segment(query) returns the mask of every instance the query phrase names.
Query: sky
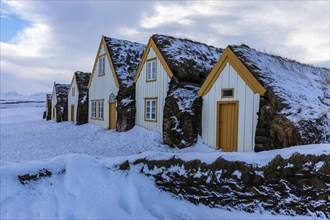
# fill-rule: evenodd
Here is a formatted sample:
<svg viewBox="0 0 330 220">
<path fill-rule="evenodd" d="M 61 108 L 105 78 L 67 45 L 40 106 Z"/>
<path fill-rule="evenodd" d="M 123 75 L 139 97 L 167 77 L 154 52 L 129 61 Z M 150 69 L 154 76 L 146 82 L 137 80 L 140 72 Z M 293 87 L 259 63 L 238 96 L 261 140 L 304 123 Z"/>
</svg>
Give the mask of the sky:
<svg viewBox="0 0 330 220">
<path fill-rule="evenodd" d="M 45 1 L 31 0 L 1 0 L 1 92 L 16 91 L 25 95 L 41 92 L 48 92 L 52 90 L 53 82 L 70 83 L 74 72 L 78 70 L 88 72 L 92 71 L 96 54 L 102 35 L 146 44 L 151 35 L 156 33 L 186 38 L 223 48 L 230 44 L 247 44 L 255 49 L 295 59 L 301 62 L 323 67 L 330 68 L 330 1 L 224 1 L 114 1 L 98 0 L 92 1 L 66 0 L 51 0 Z"/>
</svg>

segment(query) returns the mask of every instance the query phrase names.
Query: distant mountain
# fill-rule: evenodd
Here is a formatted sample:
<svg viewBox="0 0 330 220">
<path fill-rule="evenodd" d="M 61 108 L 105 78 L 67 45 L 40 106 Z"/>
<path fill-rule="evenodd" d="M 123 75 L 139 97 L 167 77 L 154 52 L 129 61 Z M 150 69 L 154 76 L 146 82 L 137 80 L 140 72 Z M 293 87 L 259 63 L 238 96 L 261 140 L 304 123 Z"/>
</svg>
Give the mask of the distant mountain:
<svg viewBox="0 0 330 220">
<path fill-rule="evenodd" d="M 9 92 L 1 92 L 0 94 L 0 98 L 1 100 L 16 101 L 45 101 L 46 97 L 46 93 L 44 92 L 40 92 L 30 95 L 24 95 L 20 94 L 15 91 L 11 91 Z"/>
<path fill-rule="evenodd" d="M 23 95 L 18 93 L 15 91 L 10 91 L 5 93 L 1 92 L 1 97 L 12 97 L 23 96 Z"/>
</svg>

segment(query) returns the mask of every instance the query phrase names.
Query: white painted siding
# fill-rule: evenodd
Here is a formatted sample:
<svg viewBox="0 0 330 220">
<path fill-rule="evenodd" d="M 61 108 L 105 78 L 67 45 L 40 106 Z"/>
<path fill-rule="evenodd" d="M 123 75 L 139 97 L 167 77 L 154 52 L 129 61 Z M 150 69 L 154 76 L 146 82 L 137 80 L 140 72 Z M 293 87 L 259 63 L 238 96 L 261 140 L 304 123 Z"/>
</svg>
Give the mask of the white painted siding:
<svg viewBox="0 0 330 220">
<path fill-rule="evenodd" d="M 68 121 L 71 121 L 71 105 L 74 105 L 74 122 L 72 123 L 76 124 L 77 122 L 76 117 L 77 119 L 77 113 L 78 103 L 79 93 L 78 86 L 76 82 L 75 77 L 74 79 L 71 86 L 70 90 L 68 94 Z M 72 95 L 72 90 L 74 87 L 75 93 L 73 97 Z"/>
<path fill-rule="evenodd" d="M 117 96 L 119 90 L 116 85 L 113 76 L 110 66 L 109 60 L 106 57 L 105 62 L 105 75 L 101 76 L 98 75 L 98 69 L 99 71 L 98 62 L 99 62 L 97 59 L 96 67 L 94 71 L 93 78 L 92 82 L 89 89 L 89 103 L 88 122 L 91 123 L 101 126 L 103 128 L 107 129 L 109 126 L 109 107 L 108 100 L 111 93 L 113 93 Z M 104 101 L 104 119 L 102 120 L 91 119 L 91 101 L 96 100 L 100 100 L 103 99 Z M 103 46 L 103 44 L 98 55 L 102 55 L 105 54 L 105 50 Z"/>
<path fill-rule="evenodd" d="M 146 64 L 144 64 L 139 77 L 136 84 L 136 125 L 143 127 L 149 130 L 156 131 L 162 133 L 163 127 L 163 111 L 165 103 L 165 98 L 166 98 L 170 80 L 165 70 L 157 57 L 157 66 L 156 81 L 152 82 L 146 82 Z M 152 122 L 144 121 L 144 98 L 152 98 L 154 97 L 158 97 L 157 108 L 158 112 L 157 117 L 157 122 Z M 156 57 L 155 51 L 151 48 L 149 53 L 146 60 Z"/>
<path fill-rule="evenodd" d="M 229 64 L 227 64 L 209 92 L 203 98 L 202 121 L 202 136 L 206 144 L 213 148 L 216 148 L 216 125 L 217 101 L 238 101 L 239 112 L 238 113 L 238 152 L 245 152 L 254 150 L 255 140 L 255 134 L 258 117 L 257 114 L 259 107 L 260 95 L 253 92 L 245 82 Z M 221 92 L 223 88 L 234 88 L 234 98 L 221 98 Z"/>
<path fill-rule="evenodd" d="M 55 105 L 57 104 L 57 97 L 56 93 L 55 84 L 53 87 L 52 98 L 52 102 L 51 100 L 52 104 L 51 115 L 51 119 L 56 121 L 56 114 L 54 116 L 53 112 L 54 114 Z M 55 111 L 56 113 L 56 109 Z"/>
</svg>

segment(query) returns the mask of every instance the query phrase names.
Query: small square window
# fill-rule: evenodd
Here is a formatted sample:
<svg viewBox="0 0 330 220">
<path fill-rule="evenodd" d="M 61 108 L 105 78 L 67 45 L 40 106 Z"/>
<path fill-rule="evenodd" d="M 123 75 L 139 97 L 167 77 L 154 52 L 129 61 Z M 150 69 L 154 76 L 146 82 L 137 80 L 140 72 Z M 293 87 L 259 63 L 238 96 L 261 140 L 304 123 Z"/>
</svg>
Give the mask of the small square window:
<svg viewBox="0 0 330 220">
<path fill-rule="evenodd" d="M 226 89 L 222 89 L 222 98 L 234 98 L 234 89 L 233 88 L 230 88 Z"/>
</svg>

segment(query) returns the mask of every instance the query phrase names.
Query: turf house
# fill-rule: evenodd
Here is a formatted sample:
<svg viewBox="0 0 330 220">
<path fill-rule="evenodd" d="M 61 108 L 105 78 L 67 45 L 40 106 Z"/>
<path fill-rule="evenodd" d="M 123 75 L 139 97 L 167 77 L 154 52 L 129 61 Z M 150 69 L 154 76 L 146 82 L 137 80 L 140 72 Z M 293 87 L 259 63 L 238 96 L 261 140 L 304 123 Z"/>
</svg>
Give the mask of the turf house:
<svg viewBox="0 0 330 220">
<path fill-rule="evenodd" d="M 102 36 L 96 56 L 92 73 L 88 86 L 89 92 L 89 111 L 88 122 L 98 125 L 106 129 L 115 129 L 118 131 L 126 131 L 131 129 L 135 124 L 135 87 L 133 80 L 142 56 L 145 46 L 143 44 Z"/>
<path fill-rule="evenodd" d="M 211 147 L 228 151 L 260 151 L 304 144 L 321 143 L 330 143 L 330 69 L 315 67 L 282 57 L 260 52 L 245 45 L 238 46 L 228 46 L 204 83 L 198 93 L 203 99 L 202 122 L 202 138 Z"/>
<path fill-rule="evenodd" d="M 76 71 L 73 76 L 70 86 L 70 88 L 68 91 L 68 120 L 72 121 L 75 124 L 79 125 L 84 124 L 88 122 L 88 88 L 87 88 L 90 77 L 90 75 L 92 74 L 79 71 Z"/>
<path fill-rule="evenodd" d="M 68 92 L 70 85 L 71 84 L 59 84 L 55 82 L 54 83 L 52 95 L 52 100 L 51 104 L 52 108 L 52 119 L 56 121 L 57 122 L 67 121 L 68 119 L 68 107 L 67 102 L 68 96 Z"/>
<path fill-rule="evenodd" d="M 174 147 L 182 148 L 190 146 L 196 142 L 201 132 L 201 121 L 202 99 L 197 93 L 202 83 L 210 72 L 218 60 L 223 50 L 201 43 L 185 39 L 175 38 L 170 36 L 160 35 L 153 35 L 150 38 L 140 64 L 134 80 L 136 84 L 136 125 L 143 127 L 150 130 L 160 132 L 163 136 L 164 143 Z"/>
</svg>

